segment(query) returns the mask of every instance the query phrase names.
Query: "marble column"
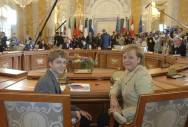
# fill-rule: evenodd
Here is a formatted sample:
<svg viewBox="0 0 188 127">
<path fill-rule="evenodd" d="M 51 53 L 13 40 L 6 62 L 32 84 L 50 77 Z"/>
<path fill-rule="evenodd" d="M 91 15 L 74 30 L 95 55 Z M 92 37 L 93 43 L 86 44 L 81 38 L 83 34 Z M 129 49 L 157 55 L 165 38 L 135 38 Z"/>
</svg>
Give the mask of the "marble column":
<svg viewBox="0 0 188 127">
<path fill-rule="evenodd" d="M 38 30 L 39 26 L 39 18 L 38 20 L 39 16 L 38 14 L 39 10 L 38 5 L 38 0 L 33 0 L 32 5 L 32 13 L 33 27 L 33 37 L 35 40 L 38 33 L 39 33 L 39 28 Z"/>
<path fill-rule="evenodd" d="M 38 23 L 39 21 L 39 26 L 38 31 L 40 31 L 45 21 L 47 14 L 47 5 L 46 0 L 38 0 L 38 14 L 39 18 Z M 46 28 L 45 28 L 42 33 L 41 39 L 42 38 L 44 39 L 47 38 L 46 35 Z"/>
<path fill-rule="evenodd" d="M 135 33 L 138 33 L 139 27 L 139 25 L 140 17 L 142 13 L 142 4 L 141 0 L 132 0 L 131 3 L 131 16 L 133 16 L 134 24 L 134 29 Z"/>
<path fill-rule="evenodd" d="M 188 26 L 188 10 L 187 6 L 188 4 L 188 0 L 179 0 L 179 5 L 178 16 L 177 16 L 179 21 L 187 26 Z M 184 28 L 185 31 L 188 32 L 188 28 L 187 28 L 180 26 L 180 27 Z"/>
<path fill-rule="evenodd" d="M 33 15 L 32 17 L 33 13 L 32 8 L 32 4 L 29 5 L 24 8 L 24 12 L 25 12 L 24 16 L 26 19 L 26 25 L 25 23 L 26 27 L 25 25 L 26 29 L 26 33 L 27 35 L 33 37 L 31 38 L 35 37 L 33 35 Z"/>
</svg>

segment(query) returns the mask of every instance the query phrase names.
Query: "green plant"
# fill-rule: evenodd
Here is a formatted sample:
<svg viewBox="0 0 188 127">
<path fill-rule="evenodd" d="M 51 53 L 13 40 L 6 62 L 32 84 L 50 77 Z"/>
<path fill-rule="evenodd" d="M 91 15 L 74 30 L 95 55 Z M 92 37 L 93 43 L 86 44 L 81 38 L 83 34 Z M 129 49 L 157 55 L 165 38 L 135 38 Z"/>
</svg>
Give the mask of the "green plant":
<svg viewBox="0 0 188 127">
<path fill-rule="evenodd" d="M 94 60 L 92 58 L 88 57 L 82 57 L 80 61 L 80 68 L 83 69 L 89 69 L 93 70 L 94 66 Z"/>
</svg>

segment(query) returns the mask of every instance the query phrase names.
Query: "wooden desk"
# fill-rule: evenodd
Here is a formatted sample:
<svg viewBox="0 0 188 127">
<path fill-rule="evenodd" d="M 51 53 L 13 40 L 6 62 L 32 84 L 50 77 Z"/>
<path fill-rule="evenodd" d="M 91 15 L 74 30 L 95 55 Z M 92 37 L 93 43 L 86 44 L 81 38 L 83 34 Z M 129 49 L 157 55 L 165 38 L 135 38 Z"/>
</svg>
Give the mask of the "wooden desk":
<svg viewBox="0 0 188 127">
<path fill-rule="evenodd" d="M 108 95 L 110 89 L 111 83 L 110 85 L 110 81 L 106 80 L 73 80 L 73 82 L 84 83 L 89 83 L 91 87 L 91 92 L 70 92 L 71 96 L 74 102 L 75 101 L 101 101 L 108 100 L 109 96 Z M 24 79 L 17 82 L 12 80 L 8 80 L 12 83 L 14 83 L 10 86 L 3 89 L 7 90 L 16 91 L 29 92 L 33 92 L 34 89 L 36 85 L 37 81 L 38 80 L 30 80 Z"/>
<path fill-rule="evenodd" d="M 72 72 L 69 72 L 67 75 L 67 77 L 71 80 L 80 80 L 78 79 L 86 80 L 90 79 L 92 80 L 94 79 L 99 80 L 110 79 L 112 75 L 115 71 L 118 71 L 114 69 L 105 69 L 95 68 L 91 74 L 76 74 Z M 45 73 L 47 69 L 40 69 L 42 70 L 37 70 L 29 71 L 28 76 L 27 74 L 27 79 L 38 79 L 45 74 Z"/>
<path fill-rule="evenodd" d="M 47 50 L 41 51 L 35 50 L 37 51 L 25 51 L 23 52 L 22 61 L 22 69 L 27 71 L 29 70 L 33 70 L 37 69 L 46 68 L 48 67 L 48 55 L 49 51 Z"/>
<path fill-rule="evenodd" d="M 12 52 L 4 52 L 0 54 L 0 67 L 6 68 L 17 69 L 21 69 L 21 63 L 22 65 L 21 61 L 22 61 L 21 59 L 22 55 L 22 51 L 16 51 Z"/>
<path fill-rule="evenodd" d="M 87 83 L 91 84 L 91 92 L 70 92 L 72 104 L 75 104 L 80 108 L 89 112 L 93 117 L 93 121 L 96 122 L 98 116 L 103 112 L 107 112 L 107 111 L 109 107 L 109 93 L 111 85 L 112 84 L 108 81 L 110 80 L 88 80 L 84 79 L 86 80 L 71 80 L 72 82 Z M 154 84 L 154 88 L 155 92 L 164 92 L 180 90 L 188 90 L 188 85 L 185 85 L 186 81 L 181 81 L 174 79 L 168 79 L 164 76 L 156 76 L 158 77 L 153 77 Z M 29 92 L 33 92 L 33 88 L 34 89 L 37 82 L 37 80 L 29 80 L 27 79 L 15 80 L 12 79 L 8 81 L 10 82 L 8 86 L 4 87 L 3 86 L 3 90 L 16 91 Z M 188 74 L 188 70 L 186 70 L 182 72 Z M 65 92 L 70 91 L 68 90 L 66 89 Z M 170 83 L 168 82 L 169 80 L 170 82 Z"/>
<path fill-rule="evenodd" d="M 6 88 L 11 86 L 18 82 L 24 80 L 22 79 L 26 79 L 26 77 L 10 78 L 12 77 L 3 76 L 0 76 L 0 89 L 6 89 Z"/>
<path fill-rule="evenodd" d="M 91 84 L 91 92 L 71 92 L 71 96 L 74 102 L 78 102 L 91 101 L 95 102 L 98 101 L 98 102 L 103 101 L 108 101 L 109 97 L 108 97 L 111 84 L 109 80 L 88 80 L 84 79 L 86 80 L 71 80 L 72 82 L 87 83 Z M 165 77 L 167 76 L 160 76 L 156 77 L 153 77 L 154 83 L 154 88 L 155 92 L 173 91 L 178 90 L 183 90 L 187 89 L 188 91 L 188 82 L 186 81 L 175 79 L 170 79 Z M 10 85 L 8 85 L 10 86 L 3 89 L 10 90 L 23 91 L 28 92 L 32 92 L 37 82 L 37 80 L 33 80 L 23 79 L 23 80 L 12 82 L 12 80 L 10 80 L 8 81 L 14 84 Z M 188 74 L 186 69 L 185 73 Z M 188 78 L 188 75 L 187 76 Z"/>
<path fill-rule="evenodd" d="M 73 72 L 68 73 L 67 77 L 72 80 L 75 79 L 85 79 L 83 80 L 88 79 L 107 79 L 109 80 L 114 72 L 118 70 L 114 69 L 107 69 L 95 68 L 92 74 L 77 74 L 71 73 Z M 28 74 L 27 78 L 30 79 L 38 79 L 45 74 L 46 70 L 47 69 L 43 69 L 41 70 L 37 70 L 29 71 Z M 148 69 L 150 74 L 151 74 L 153 78 L 154 77 L 164 75 L 168 72 L 169 68 L 156 68 L 154 69 Z M 188 64 L 175 64 L 174 67 L 175 67 L 177 71 L 181 71 L 186 69 L 188 68 Z"/>
<path fill-rule="evenodd" d="M 31 70 L 39 69 L 43 68 L 47 68 L 48 64 L 47 62 L 48 60 L 48 55 L 50 51 L 48 50 L 44 50 L 38 51 L 40 50 L 37 50 L 33 51 L 20 51 L 4 52 L 0 54 L 0 67 L 6 67 L 10 68 L 26 70 L 26 71 Z M 102 68 L 119 69 L 123 69 L 122 59 L 123 51 L 102 50 L 101 50 L 64 50 L 69 56 L 73 56 L 75 54 L 79 54 L 79 55 L 93 58 L 95 60 L 96 64 L 95 66 L 98 68 Z M 145 61 L 146 65 L 150 68 L 154 68 L 159 67 L 163 64 L 167 63 L 169 64 L 173 64 L 174 62 L 174 58 L 176 58 L 184 63 L 188 63 L 188 62 L 186 62 L 185 58 L 180 57 L 166 56 L 161 55 L 163 54 L 149 53 L 145 53 Z"/>
</svg>

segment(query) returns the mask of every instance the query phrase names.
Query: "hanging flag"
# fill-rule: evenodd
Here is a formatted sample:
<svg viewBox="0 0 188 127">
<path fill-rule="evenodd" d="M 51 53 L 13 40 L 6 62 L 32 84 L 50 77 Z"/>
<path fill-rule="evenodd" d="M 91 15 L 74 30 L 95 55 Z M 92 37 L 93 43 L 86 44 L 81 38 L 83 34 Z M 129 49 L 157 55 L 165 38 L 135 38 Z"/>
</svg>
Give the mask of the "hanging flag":
<svg viewBox="0 0 188 127">
<path fill-rule="evenodd" d="M 126 28 L 128 32 L 130 29 L 129 19 L 130 18 L 126 17 Z"/>
<path fill-rule="evenodd" d="M 91 34 L 94 35 L 93 24 L 92 19 L 89 19 L 89 32 L 93 33 Z"/>
<path fill-rule="evenodd" d="M 88 35 L 88 19 L 86 17 L 84 25 L 84 37 L 86 38 Z"/>
<path fill-rule="evenodd" d="M 124 33 L 126 33 L 127 29 L 127 22 L 126 17 L 124 20 L 123 27 L 121 32 Z"/>
<path fill-rule="evenodd" d="M 120 33 L 124 33 L 125 32 L 124 23 L 125 22 L 123 18 L 120 20 Z"/>
<path fill-rule="evenodd" d="M 119 17 L 117 17 L 116 26 L 116 32 L 119 33 L 120 33 L 120 21 Z"/>
<path fill-rule="evenodd" d="M 76 25 L 77 31 L 77 37 L 80 36 L 80 35 L 82 31 L 81 29 L 80 31 L 81 21 L 81 17 L 77 17 L 77 27 Z"/>
<path fill-rule="evenodd" d="M 134 30 L 134 26 L 133 17 L 131 17 L 130 22 L 130 30 L 129 31 L 131 36 L 134 37 L 135 35 Z"/>
<path fill-rule="evenodd" d="M 73 32 L 73 36 L 78 37 L 79 33 L 77 28 L 78 24 L 77 26 L 77 20 L 75 16 L 74 19 L 74 25 Z"/>
<path fill-rule="evenodd" d="M 71 22 L 69 17 L 68 27 L 68 31 L 67 35 L 69 39 L 72 39 L 71 26 Z"/>
<path fill-rule="evenodd" d="M 139 27 L 139 33 L 142 33 L 142 16 L 140 16 Z"/>
<path fill-rule="evenodd" d="M 80 32 L 83 32 L 83 20 L 80 16 L 80 20 L 79 29 Z"/>
</svg>

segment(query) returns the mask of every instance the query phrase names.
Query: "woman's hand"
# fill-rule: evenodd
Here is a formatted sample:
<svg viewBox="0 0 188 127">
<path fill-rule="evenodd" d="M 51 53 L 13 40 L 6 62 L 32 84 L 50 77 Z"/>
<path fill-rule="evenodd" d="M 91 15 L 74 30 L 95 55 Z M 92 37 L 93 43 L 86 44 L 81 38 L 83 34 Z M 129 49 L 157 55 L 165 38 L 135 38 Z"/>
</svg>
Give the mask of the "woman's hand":
<svg viewBox="0 0 188 127">
<path fill-rule="evenodd" d="M 119 108 L 120 106 L 119 105 L 119 101 L 118 103 L 117 97 L 113 96 L 111 96 L 110 103 L 110 109 L 114 110 Z"/>
<path fill-rule="evenodd" d="M 113 108 L 115 109 L 110 108 L 108 112 L 110 114 L 114 112 L 118 112 L 118 113 L 122 114 L 122 112 L 121 107 L 117 107 L 119 108 Z"/>
<path fill-rule="evenodd" d="M 78 111 L 74 111 L 76 112 L 76 116 L 78 120 L 79 122 L 81 118 L 81 113 Z"/>
<path fill-rule="evenodd" d="M 81 110 L 80 111 L 81 116 L 83 116 L 89 120 L 92 120 L 92 117 L 88 112 Z"/>
</svg>

